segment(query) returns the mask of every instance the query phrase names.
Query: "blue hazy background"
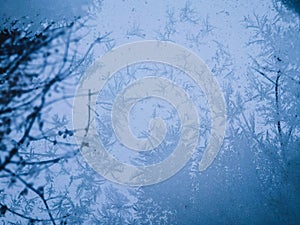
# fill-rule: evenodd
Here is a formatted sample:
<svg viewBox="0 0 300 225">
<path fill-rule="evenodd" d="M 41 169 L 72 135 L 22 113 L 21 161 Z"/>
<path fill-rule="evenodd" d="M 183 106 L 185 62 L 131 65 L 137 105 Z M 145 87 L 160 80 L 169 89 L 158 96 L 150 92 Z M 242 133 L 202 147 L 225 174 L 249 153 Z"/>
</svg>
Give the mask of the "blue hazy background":
<svg viewBox="0 0 300 225">
<path fill-rule="evenodd" d="M 96 0 L 56 1 L 19 0 L 15 1 L 1 0 L 0 16 L 3 21 L 7 18 L 15 18 L 24 21 L 33 21 L 32 33 L 39 31 L 44 21 L 71 21 L 76 17 L 81 16 L 86 26 L 82 32 L 87 34 L 78 46 L 78 50 L 84 52 L 93 39 L 100 35 L 109 34 L 110 42 L 94 48 L 92 62 L 113 48 L 126 43 L 153 39 L 173 42 L 188 48 L 204 60 L 218 80 L 225 98 L 227 110 L 227 126 L 225 139 L 219 154 L 211 166 L 206 171 L 198 172 L 198 166 L 209 135 L 210 115 L 205 96 L 200 88 L 187 88 L 194 85 L 181 71 L 149 63 L 134 65 L 118 72 L 113 80 L 109 81 L 98 97 L 100 114 L 98 123 L 100 139 L 109 144 L 114 137 L 110 125 L 110 109 L 102 108 L 100 101 L 113 102 L 117 93 L 125 88 L 126 82 L 149 75 L 155 75 L 167 78 L 171 75 L 180 78 L 176 82 L 191 95 L 200 117 L 201 134 L 196 153 L 181 171 L 169 179 L 161 183 L 144 187 L 128 187 L 107 181 L 89 167 L 80 154 L 66 163 L 65 168 L 68 173 L 53 170 L 56 175 L 53 179 L 52 184 L 58 194 L 67 190 L 68 201 L 64 201 L 60 207 L 67 209 L 73 212 L 69 224 L 300 224 L 300 162 L 299 85 L 300 59 L 299 4 L 295 1 L 258 0 L 250 1 L 224 0 L 202 1 L 143 1 L 131 0 L 98 1 Z M 119 160 L 136 165 L 156 162 L 168 156 L 178 141 L 179 119 L 175 109 L 168 103 L 158 99 L 149 98 L 140 102 L 131 110 L 130 125 L 137 136 L 142 135 L 154 114 L 167 121 L 168 131 L 163 147 L 147 154 L 134 153 L 119 144 L 113 145 L 109 151 Z M 283 125 L 283 143 L 284 147 L 280 146 L 279 135 L 276 127 L 278 116 L 275 99 L 274 86 L 275 74 L 279 70 L 284 74 L 280 88 L 280 119 Z M 69 104 L 59 103 L 51 114 L 66 118 L 71 121 L 72 109 Z M 7 220 L 18 222 L 19 218 L 12 216 L 2 220 L 4 224 L 10 224 Z M 47 146 L 42 144 L 35 147 L 46 152 Z M 68 91 L 71 95 L 75 92 L 76 86 Z M 263 70 L 269 79 L 261 75 Z M 8 25 L 2 22 L 2 28 Z M 82 68 L 83 75 L 86 68 Z"/>
</svg>

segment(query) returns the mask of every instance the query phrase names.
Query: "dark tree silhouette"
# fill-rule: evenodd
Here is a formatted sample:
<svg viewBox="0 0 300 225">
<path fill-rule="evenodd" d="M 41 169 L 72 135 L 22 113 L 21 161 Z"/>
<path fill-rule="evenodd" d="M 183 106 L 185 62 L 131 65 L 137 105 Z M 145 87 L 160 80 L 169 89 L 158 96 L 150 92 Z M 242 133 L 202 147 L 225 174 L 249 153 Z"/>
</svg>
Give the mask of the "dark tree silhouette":
<svg viewBox="0 0 300 225">
<path fill-rule="evenodd" d="M 297 176 L 299 169 L 299 82 L 299 57 L 297 57 L 299 42 L 298 36 L 299 24 L 299 20 L 296 15 L 290 15 L 294 20 L 292 23 L 279 15 L 274 19 L 266 16 L 262 17 L 256 16 L 245 18 L 247 28 L 251 29 L 255 34 L 251 39 L 250 46 L 255 45 L 261 47 L 261 51 L 258 55 L 251 56 L 252 64 L 249 73 L 251 80 L 248 96 L 251 96 L 251 100 L 258 98 L 257 102 L 255 106 L 257 116 L 252 115 L 248 126 L 245 120 L 246 125 L 250 128 L 248 136 L 256 142 L 255 147 L 257 158 L 257 173 L 261 181 L 270 209 L 276 213 L 277 218 L 280 223 L 287 224 L 293 224 L 293 221 L 300 220 L 296 212 L 299 211 L 299 205 L 290 202 L 299 201 L 299 184 Z M 289 197 L 286 193 L 288 189 L 292 190 Z M 259 133 L 256 130 L 260 125 Z M 292 194 L 296 197 L 291 198 Z"/>
<path fill-rule="evenodd" d="M 12 22 L 10 28 L 0 31 L 0 156 L 0 217 L 4 217 L 9 221 L 16 217 L 27 220 L 32 224 L 39 222 L 57 224 L 65 224 L 68 213 L 59 216 L 51 202 L 55 198 L 64 198 L 63 193 L 55 197 L 51 196 L 51 179 L 46 177 L 51 166 L 58 164 L 64 165 L 65 160 L 77 154 L 78 148 L 67 138 L 73 136 L 73 130 L 66 128 L 66 123 L 56 118 L 56 122 L 51 122 L 47 116 L 53 104 L 60 101 L 64 101 L 71 97 L 67 90 L 68 85 L 73 87 L 81 68 L 89 62 L 89 57 L 95 44 L 107 41 L 107 35 L 96 39 L 86 50 L 79 51 L 77 46 L 85 31 L 84 21 L 77 20 L 69 24 L 49 24 L 36 34 L 32 34 L 28 29 L 18 29 L 19 21 Z M 33 148 L 34 143 L 43 140 L 48 147 Z M 63 154 L 56 149 L 69 147 Z"/>
</svg>

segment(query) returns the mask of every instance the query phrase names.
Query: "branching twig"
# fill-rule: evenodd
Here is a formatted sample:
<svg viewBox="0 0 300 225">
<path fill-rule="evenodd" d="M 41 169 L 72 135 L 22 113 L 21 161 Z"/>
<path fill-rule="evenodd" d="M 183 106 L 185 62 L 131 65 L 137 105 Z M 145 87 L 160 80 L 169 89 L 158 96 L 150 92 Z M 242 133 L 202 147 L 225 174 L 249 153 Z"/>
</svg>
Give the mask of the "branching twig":
<svg viewBox="0 0 300 225">
<path fill-rule="evenodd" d="M 284 145 L 283 143 L 282 130 L 281 123 L 280 112 L 279 108 L 280 110 L 279 95 L 279 80 L 281 75 L 279 70 L 276 78 L 275 87 L 275 96 L 276 106 L 277 122 L 277 127 L 279 138 L 280 145 L 282 150 L 283 150 Z"/>
<path fill-rule="evenodd" d="M 32 185 L 28 183 L 22 178 L 18 175 L 8 169 L 5 169 L 3 170 L 12 175 L 12 177 L 15 177 L 20 181 L 29 189 L 39 196 L 43 203 L 44 204 L 49 216 L 51 221 L 54 224 L 52 225 L 56 225 L 55 221 L 53 217 L 47 202 L 44 196 L 44 191 L 42 190 L 35 189 Z"/>
</svg>

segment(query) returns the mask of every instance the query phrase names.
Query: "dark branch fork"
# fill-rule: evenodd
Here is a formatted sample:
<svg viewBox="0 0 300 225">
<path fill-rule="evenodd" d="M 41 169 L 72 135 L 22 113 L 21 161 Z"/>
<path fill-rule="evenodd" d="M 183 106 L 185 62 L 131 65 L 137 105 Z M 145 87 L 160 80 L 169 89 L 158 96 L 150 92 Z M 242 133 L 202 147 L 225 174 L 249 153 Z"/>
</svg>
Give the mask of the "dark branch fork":
<svg viewBox="0 0 300 225">
<path fill-rule="evenodd" d="M 0 217 L 2 214 L 2 209 L 22 218 L 37 222 L 48 221 L 55 225 L 58 220 L 68 217 L 68 215 L 57 218 L 54 217 L 49 206 L 48 201 L 45 197 L 42 187 L 36 188 L 30 183 L 25 180 L 24 176 L 29 175 L 26 173 L 18 172 L 11 169 L 9 165 L 14 165 L 21 166 L 21 169 L 26 166 L 33 166 L 48 167 L 68 158 L 75 156 L 78 152 L 78 148 L 74 154 L 68 154 L 58 157 L 50 159 L 38 161 L 34 161 L 24 160 L 20 155 L 20 149 L 25 148 L 29 143 L 43 139 L 53 144 L 58 144 L 72 147 L 72 143 L 62 142 L 58 142 L 55 138 L 51 137 L 43 131 L 41 123 L 41 116 L 45 108 L 60 100 L 48 100 L 47 97 L 55 85 L 65 80 L 73 75 L 76 71 L 85 61 L 90 54 L 95 45 L 109 40 L 108 37 L 110 33 L 98 38 L 90 44 L 88 48 L 80 59 L 77 59 L 77 50 L 70 51 L 71 42 L 76 42 L 81 38 L 72 39 L 72 34 L 85 26 L 78 21 L 79 26 L 75 26 L 76 23 L 72 23 L 63 27 L 54 28 L 53 25 L 49 25 L 40 33 L 36 35 L 31 39 L 20 37 L 20 40 L 30 43 L 29 47 L 24 43 L 22 54 L 18 54 L 16 59 L 5 64 L 4 67 L 0 65 L 0 72 L 4 79 L 23 69 L 24 65 L 30 67 L 29 62 L 31 62 L 31 55 L 40 54 L 46 51 L 49 46 L 56 45 L 55 41 L 59 39 L 63 40 L 63 44 L 65 45 L 62 62 L 56 61 L 53 65 L 47 60 L 48 54 L 42 61 L 41 67 L 34 65 L 37 70 L 38 67 L 41 73 L 45 72 L 47 66 L 52 66 L 49 76 L 55 72 L 54 76 L 41 81 L 37 87 L 30 87 L 30 82 L 27 89 L 22 87 L 8 86 L 9 90 L 14 90 L 14 94 L 9 94 L 10 99 L 4 98 L 5 104 L 1 101 L 0 116 L 9 115 L 14 112 L 30 110 L 31 112 L 25 116 L 26 121 L 22 121 L 24 129 L 21 137 L 17 140 L 11 139 L 13 142 L 13 147 L 8 150 L 4 150 L 8 153 L 2 162 L 0 158 L 0 171 L 7 175 L 0 176 L 0 178 L 12 177 L 20 181 L 29 190 L 36 194 L 41 200 L 48 214 L 49 219 L 33 218 L 13 210 L 4 203 L 0 203 Z M 38 122 L 39 126 L 40 136 L 32 135 L 32 131 Z M 19 94 L 26 94 L 27 98 L 22 98 L 15 101 Z M 57 63 L 62 63 L 58 70 L 54 69 Z M 88 133 L 90 120 L 85 130 Z M 72 98 L 72 96 L 62 97 L 61 99 Z M 89 92 L 88 96 L 90 101 L 91 93 Z M 0 55 L 4 52 L 0 48 Z M 10 105 L 15 103 L 15 107 Z M 18 155 L 18 160 L 14 159 Z M 5 35 L 10 35 L 10 32 Z"/>
</svg>

